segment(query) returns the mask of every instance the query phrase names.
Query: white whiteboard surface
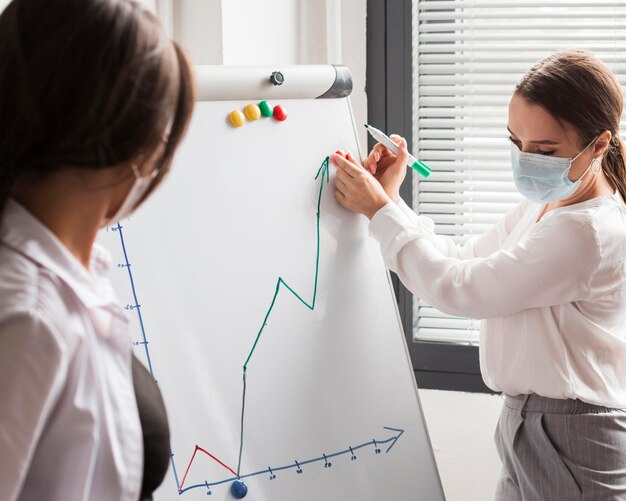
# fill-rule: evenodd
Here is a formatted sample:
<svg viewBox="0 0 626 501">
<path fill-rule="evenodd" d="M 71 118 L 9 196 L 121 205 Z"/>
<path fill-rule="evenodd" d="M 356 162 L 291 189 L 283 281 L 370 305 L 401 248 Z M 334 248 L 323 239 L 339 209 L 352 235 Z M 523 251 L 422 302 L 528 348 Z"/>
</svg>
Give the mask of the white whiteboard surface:
<svg viewBox="0 0 626 501">
<path fill-rule="evenodd" d="M 248 102 L 198 102 L 192 125 L 166 182 L 135 216 L 102 233 L 99 240 L 114 254 L 114 284 L 131 320 L 136 356 L 152 369 L 164 397 L 170 420 L 173 458 L 165 480 L 155 496 L 157 500 L 233 500 L 230 487 L 239 456 L 243 366 L 261 329 L 261 335 L 248 363 L 244 440 L 240 474 L 249 490 L 246 499 L 275 501 L 312 500 L 402 500 L 435 501 L 444 499 L 424 421 L 390 282 L 376 242 L 368 236 L 367 219 L 343 210 L 334 199 L 334 166 L 329 165 L 330 182 L 316 175 L 325 158 L 337 149 L 359 152 L 347 98 L 320 100 L 277 100 L 289 113 L 284 123 L 266 117 L 236 129 L 227 124 L 228 112 L 243 108 Z"/>
</svg>

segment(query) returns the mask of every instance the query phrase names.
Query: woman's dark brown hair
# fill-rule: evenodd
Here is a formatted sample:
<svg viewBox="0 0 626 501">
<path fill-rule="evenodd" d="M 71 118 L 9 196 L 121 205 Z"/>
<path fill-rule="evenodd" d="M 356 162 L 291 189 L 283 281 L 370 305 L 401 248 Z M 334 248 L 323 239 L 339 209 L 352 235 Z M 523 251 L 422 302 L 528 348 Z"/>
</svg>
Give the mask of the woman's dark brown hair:
<svg viewBox="0 0 626 501">
<path fill-rule="evenodd" d="M 530 102 L 544 108 L 559 121 L 568 123 L 578 131 L 580 149 L 591 143 L 602 131 L 611 131 L 612 139 L 602 161 L 602 170 L 615 189 L 619 190 L 622 197 L 626 201 L 626 165 L 624 143 L 618 135 L 623 105 L 622 90 L 615 76 L 605 64 L 587 52 L 578 50 L 569 50 L 556 53 L 546 58 L 531 68 L 516 87 L 516 92 Z"/>
<path fill-rule="evenodd" d="M 124 164 L 142 155 L 150 156 L 165 142 L 164 152 L 157 162 L 158 173 L 153 189 L 169 168 L 175 151 L 183 137 L 191 117 L 195 98 L 191 68 L 180 47 L 168 38 L 157 19 L 134 0 L 13 0 L 0 16 L 0 215 L 17 180 L 37 178 L 62 167 L 101 169 Z"/>
</svg>

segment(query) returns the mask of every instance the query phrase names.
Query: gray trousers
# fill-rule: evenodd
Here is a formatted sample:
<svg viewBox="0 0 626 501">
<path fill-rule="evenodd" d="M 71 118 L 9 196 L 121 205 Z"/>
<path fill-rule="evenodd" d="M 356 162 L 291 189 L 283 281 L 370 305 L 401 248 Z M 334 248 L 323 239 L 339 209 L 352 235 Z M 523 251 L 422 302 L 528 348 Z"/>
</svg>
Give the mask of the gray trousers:
<svg viewBox="0 0 626 501">
<path fill-rule="evenodd" d="M 626 500 L 626 410 L 601 407 L 574 400 L 555 400 L 532 394 L 513 397 L 505 396 L 503 408 L 495 434 L 496 445 L 503 467 L 496 491 L 495 501 L 563 501 L 592 500 L 607 501 Z"/>
</svg>

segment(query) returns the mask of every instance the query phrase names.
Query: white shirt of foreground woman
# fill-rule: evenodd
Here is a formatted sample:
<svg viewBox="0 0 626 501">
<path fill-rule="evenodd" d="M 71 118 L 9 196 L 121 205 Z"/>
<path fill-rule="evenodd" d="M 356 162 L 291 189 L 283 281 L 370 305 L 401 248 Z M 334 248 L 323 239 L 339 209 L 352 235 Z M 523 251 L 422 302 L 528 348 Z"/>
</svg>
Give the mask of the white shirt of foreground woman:
<svg viewBox="0 0 626 501">
<path fill-rule="evenodd" d="M 0 338 L 0 449 L 0 500 L 40 501 L 44 492 L 46 501 L 88 500 L 111 500 L 136 501 L 139 497 L 143 471 L 143 442 L 131 372 L 131 349 L 127 320 L 106 277 L 110 258 L 102 248 L 94 245 L 89 273 L 47 228 L 16 202 L 9 200 L 0 230 L 0 324 L 3 334 Z"/>
</svg>

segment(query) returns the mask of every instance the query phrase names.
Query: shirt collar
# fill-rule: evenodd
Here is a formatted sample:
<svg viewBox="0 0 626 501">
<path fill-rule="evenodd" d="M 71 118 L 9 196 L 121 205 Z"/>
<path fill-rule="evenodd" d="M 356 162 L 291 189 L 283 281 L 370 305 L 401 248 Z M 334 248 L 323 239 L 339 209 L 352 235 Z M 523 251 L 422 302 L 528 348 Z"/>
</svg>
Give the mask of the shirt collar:
<svg viewBox="0 0 626 501">
<path fill-rule="evenodd" d="M 79 262 L 49 229 L 15 200 L 9 199 L 3 212 L 2 222 L 0 226 L 0 241 L 50 271 L 71 288 L 82 303 L 88 308 L 94 308 L 119 303 L 108 277 L 111 260 L 110 254 L 102 247 L 97 244 L 93 246 L 89 271 Z"/>
</svg>

